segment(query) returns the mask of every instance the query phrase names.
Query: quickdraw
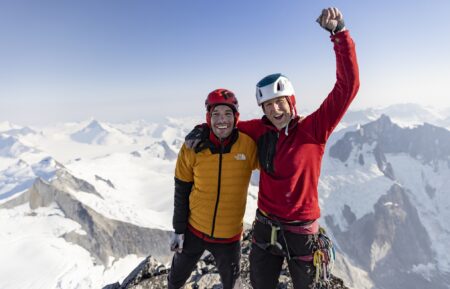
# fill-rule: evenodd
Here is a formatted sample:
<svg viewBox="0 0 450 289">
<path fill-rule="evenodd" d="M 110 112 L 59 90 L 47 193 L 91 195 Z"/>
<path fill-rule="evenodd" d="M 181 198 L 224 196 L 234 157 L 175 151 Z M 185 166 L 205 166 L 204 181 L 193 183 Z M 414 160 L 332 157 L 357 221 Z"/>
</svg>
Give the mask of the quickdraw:
<svg viewBox="0 0 450 289">
<path fill-rule="evenodd" d="M 319 289 L 326 288 L 329 286 L 331 278 L 331 272 L 334 266 L 335 256 L 335 252 L 333 244 L 329 237 L 327 236 L 324 228 L 320 227 L 318 235 L 313 248 L 313 264 L 315 268 L 315 278 L 314 283 L 312 289 Z"/>
</svg>

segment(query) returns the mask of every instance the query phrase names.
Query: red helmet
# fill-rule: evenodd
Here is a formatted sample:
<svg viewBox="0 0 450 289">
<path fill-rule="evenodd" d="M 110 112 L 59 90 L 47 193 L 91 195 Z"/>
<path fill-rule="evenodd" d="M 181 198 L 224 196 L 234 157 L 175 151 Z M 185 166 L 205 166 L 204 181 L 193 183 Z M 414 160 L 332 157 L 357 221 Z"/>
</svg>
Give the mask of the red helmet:
<svg viewBox="0 0 450 289">
<path fill-rule="evenodd" d="M 235 126 L 238 121 L 239 117 L 238 106 L 238 101 L 233 92 L 229 90 L 225 89 L 217 89 L 209 93 L 205 101 L 205 105 L 207 112 L 206 116 L 207 122 L 210 127 L 211 123 L 211 116 L 210 112 L 215 106 L 220 105 L 227 105 L 233 110 L 235 119 Z"/>
<path fill-rule="evenodd" d="M 234 93 L 229 90 L 225 89 L 217 89 L 213 91 L 206 97 L 205 104 L 206 109 L 208 112 L 212 109 L 217 105 L 222 104 L 230 106 L 233 110 L 234 112 L 238 112 L 238 101 L 234 94 Z"/>
</svg>

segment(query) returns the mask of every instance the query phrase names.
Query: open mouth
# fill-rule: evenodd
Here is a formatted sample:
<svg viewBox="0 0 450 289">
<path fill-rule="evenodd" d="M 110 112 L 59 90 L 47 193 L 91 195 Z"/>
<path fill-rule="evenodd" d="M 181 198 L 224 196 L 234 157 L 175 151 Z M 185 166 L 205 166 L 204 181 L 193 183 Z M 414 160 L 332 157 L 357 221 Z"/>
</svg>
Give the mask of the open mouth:
<svg viewBox="0 0 450 289">
<path fill-rule="evenodd" d="M 215 126 L 217 127 L 215 128 L 220 129 L 227 129 L 229 126 L 225 124 L 220 124 Z"/>
<path fill-rule="evenodd" d="M 281 120 L 283 118 L 284 114 L 283 112 L 283 114 L 275 115 L 273 115 L 273 118 L 277 120 Z"/>
</svg>

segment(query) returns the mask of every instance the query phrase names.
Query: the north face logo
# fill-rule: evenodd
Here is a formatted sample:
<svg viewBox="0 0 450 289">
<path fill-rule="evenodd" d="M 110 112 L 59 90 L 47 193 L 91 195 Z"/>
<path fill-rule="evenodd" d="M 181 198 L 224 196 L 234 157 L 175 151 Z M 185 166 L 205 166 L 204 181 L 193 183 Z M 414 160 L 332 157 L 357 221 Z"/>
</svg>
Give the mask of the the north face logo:
<svg viewBox="0 0 450 289">
<path fill-rule="evenodd" d="M 246 158 L 245 154 L 241 153 L 236 154 L 234 157 L 236 160 L 246 160 Z"/>
</svg>

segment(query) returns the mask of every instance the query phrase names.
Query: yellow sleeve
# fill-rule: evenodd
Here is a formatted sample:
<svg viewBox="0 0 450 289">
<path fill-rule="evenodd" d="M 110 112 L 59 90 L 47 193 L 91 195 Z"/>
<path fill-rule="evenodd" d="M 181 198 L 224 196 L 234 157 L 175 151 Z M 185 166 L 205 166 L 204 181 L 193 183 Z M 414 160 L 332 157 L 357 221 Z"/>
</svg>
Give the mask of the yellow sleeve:
<svg viewBox="0 0 450 289">
<path fill-rule="evenodd" d="M 183 145 L 178 154 L 178 156 L 175 171 L 175 177 L 180 180 L 186 182 L 192 182 L 194 181 L 193 176 L 193 166 L 195 158 L 195 153 L 192 149 L 188 149 L 183 143 Z"/>
<path fill-rule="evenodd" d="M 240 132 L 239 131 L 239 136 L 241 140 L 243 146 L 246 153 L 248 165 L 250 166 L 251 170 L 260 169 L 258 157 L 258 154 L 256 142 L 248 135 L 244 133 Z"/>
<path fill-rule="evenodd" d="M 257 146 L 255 142 L 253 146 L 252 157 L 252 163 L 251 161 L 252 166 L 252 170 L 258 169 L 259 171 L 260 167 L 258 157 L 258 155 Z"/>
</svg>

